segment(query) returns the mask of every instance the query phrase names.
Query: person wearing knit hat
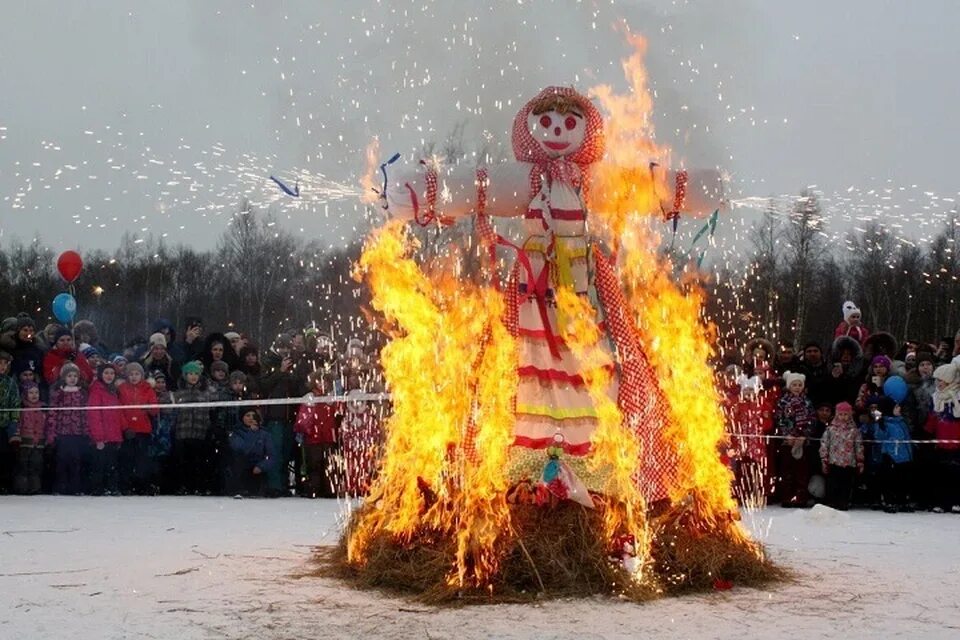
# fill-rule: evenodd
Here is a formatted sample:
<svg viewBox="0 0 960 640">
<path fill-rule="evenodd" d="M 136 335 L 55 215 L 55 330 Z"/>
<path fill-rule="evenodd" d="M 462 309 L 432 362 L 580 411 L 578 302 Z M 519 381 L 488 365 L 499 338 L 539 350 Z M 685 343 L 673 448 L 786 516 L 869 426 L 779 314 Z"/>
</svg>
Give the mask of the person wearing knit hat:
<svg viewBox="0 0 960 640">
<path fill-rule="evenodd" d="M 123 440 L 124 418 L 122 411 L 115 409 L 95 409 L 95 407 L 119 407 L 121 403 L 118 394 L 118 378 L 116 368 L 109 362 L 98 367 L 97 378 L 90 387 L 88 405 L 92 410 L 88 411 L 88 419 L 91 440 L 94 445 L 90 453 L 88 481 L 91 495 L 112 495 L 119 492 L 118 475 L 118 457 Z"/>
<path fill-rule="evenodd" d="M 211 490 L 210 481 L 213 475 L 210 466 L 210 460 L 212 455 L 211 438 L 211 411 L 207 408 L 190 409 L 180 408 L 177 415 L 177 421 L 174 431 L 174 445 L 173 449 L 176 480 L 179 492 L 187 494 L 201 494 Z M 203 364 L 195 359 L 182 365 L 179 390 L 174 393 L 174 403 L 180 405 L 205 402 L 211 400 L 211 394 L 203 373 Z"/>
<path fill-rule="evenodd" d="M 229 438 L 232 454 L 231 475 L 231 484 L 230 488 L 237 498 L 249 495 L 264 495 L 266 488 L 266 477 L 270 470 L 278 464 L 274 451 L 273 442 L 268 433 L 262 429 L 262 418 L 257 408 L 249 407 L 242 410 L 240 427 L 232 431 Z"/>
<path fill-rule="evenodd" d="M 39 385 L 35 382 L 28 382 L 20 385 L 21 403 L 22 413 L 20 413 L 18 430 L 14 435 L 19 444 L 16 453 L 16 468 L 14 478 L 14 491 L 21 495 L 34 495 L 40 493 L 42 486 L 46 421 L 44 412 L 41 411 L 42 405 Z"/>
<path fill-rule="evenodd" d="M 118 386 L 118 395 L 120 403 L 128 408 L 123 410 L 123 442 L 120 448 L 118 464 L 120 491 L 126 495 L 135 494 L 143 495 L 155 493 L 153 478 L 154 471 L 150 462 L 149 453 L 152 431 L 152 419 L 158 415 L 158 410 L 138 408 L 147 405 L 157 405 L 157 397 L 153 387 L 145 379 L 144 370 L 141 364 L 136 362 L 128 362 L 125 367 L 126 381 Z"/>
<path fill-rule="evenodd" d="M 856 339 L 862 346 L 870 335 L 870 331 L 867 327 L 863 325 L 861 310 L 851 301 L 845 301 L 842 307 L 843 320 L 838 325 L 835 330 L 834 338 L 838 338 L 842 336 L 849 336 Z"/>
<path fill-rule="evenodd" d="M 932 397 L 932 408 L 923 427 L 938 441 L 935 445 L 934 490 L 934 511 L 939 512 L 950 510 L 960 512 L 960 451 L 960 445 L 948 441 L 960 439 L 960 365 L 952 362 L 937 367 L 933 373 L 936 389 Z"/>
<path fill-rule="evenodd" d="M 228 331 L 223 334 L 224 338 L 228 340 L 229 343 L 235 354 L 239 357 L 240 350 L 242 349 L 242 337 L 240 333 L 233 331 Z"/>
<path fill-rule="evenodd" d="M 812 404 L 805 394 L 805 378 L 803 374 L 788 371 L 783 374 L 786 388 L 777 405 L 775 420 L 777 435 L 782 437 L 778 455 L 780 462 L 780 470 L 783 477 L 779 491 L 783 507 L 808 507 L 809 497 L 808 487 L 810 473 L 808 460 L 804 457 L 806 441 L 810 437 L 815 417 L 815 412 Z"/>
<path fill-rule="evenodd" d="M 218 407 L 211 410 L 211 439 L 213 447 L 210 453 L 210 461 L 213 471 L 213 491 L 218 495 L 224 495 L 230 471 L 231 457 L 229 443 L 229 432 L 238 425 L 239 419 L 237 412 L 231 407 Z M 209 377 L 208 396 L 211 401 L 222 402 L 240 399 L 234 395 L 229 383 L 229 366 L 224 360 L 218 360 L 211 363 L 209 367 Z"/>
<path fill-rule="evenodd" d="M 169 351 L 166 336 L 160 332 L 155 332 L 150 337 L 148 350 L 141 360 L 146 371 L 162 370 L 170 380 L 175 381 L 179 372 Z"/>
<path fill-rule="evenodd" d="M 54 491 L 61 494 L 75 495 L 84 491 L 85 475 L 85 465 L 90 445 L 87 413 L 88 395 L 81 383 L 81 369 L 73 362 L 66 362 L 57 369 L 60 381 L 51 391 L 49 406 L 57 410 L 49 412 L 47 416 L 47 445 L 55 444 L 56 467 Z"/>
<path fill-rule="evenodd" d="M 213 378 L 219 381 L 226 381 L 230 371 L 229 365 L 223 359 L 218 361 L 215 361 L 210 364 L 210 371 L 212 379 L 215 372 L 219 375 L 222 374 L 222 377 Z"/>
<path fill-rule="evenodd" d="M 890 374 L 891 364 L 890 358 L 884 355 L 878 355 L 873 357 L 868 368 L 867 377 L 865 381 L 859 388 L 854 405 L 856 411 L 861 412 L 865 411 L 870 403 L 869 400 L 872 396 L 881 396 L 884 394 L 883 387 Z"/>
<path fill-rule="evenodd" d="M 853 419 L 853 408 L 848 402 L 840 402 L 835 409 L 835 416 L 823 434 L 819 450 L 823 472 L 827 479 L 826 486 L 826 505 L 842 511 L 848 510 L 857 473 L 862 473 L 864 468 L 864 450 L 860 429 Z"/>
<path fill-rule="evenodd" d="M 188 374 L 195 374 L 199 376 L 203 375 L 203 365 L 199 360 L 195 360 L 184 363 L 181 367 L 181 373 L 185 375 Z"/>
</svg>

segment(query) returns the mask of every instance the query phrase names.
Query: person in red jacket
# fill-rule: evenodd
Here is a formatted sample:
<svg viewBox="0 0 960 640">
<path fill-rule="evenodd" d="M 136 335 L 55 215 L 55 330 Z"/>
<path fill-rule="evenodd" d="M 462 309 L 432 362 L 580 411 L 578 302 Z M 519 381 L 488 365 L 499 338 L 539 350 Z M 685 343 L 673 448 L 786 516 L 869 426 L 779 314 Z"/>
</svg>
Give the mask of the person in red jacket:
<svg viewBox="0 0 960 640">
<path fill-rule="evenodd" d="M 333 378 L 318 370 L 311 373 L 308 379 L 312 390 L 303 398 L 305 402 L 298 411 L 294 431 L 303 446 L 306 462 L 306 477 L 304 485 L 308 497 L 332 498 L 337 496 L 337 489 L 342 487 L 344 483 L 336 481 L 337 472 L 332 464 L 337 447 L 337 437 L 340 423 L 343 413 L 342 403 L 329 401 L 328 395 L 333 387 Z"/>
<path fill-rule="evenodd" d="M 936 461 L 933 493 L 937 497 L 933 511 L 940 513 L 947 511 L 960 512 L 960 452 L 960 445 L 955 441 L 960 440 L 960 365 L 952 362 L 939 366 L 933 373 L 936 383 L 936 390 L 933 394 L 932 401 L 925 428 L 938 441 L 935 446 Z"/>
<path fill-rule="evenodd" d="M 118 474 L 118 457 L 123 438 L 123 418 L 121 409 L 112 409 L 121 405 L 118 393 L 116 369 L 113 364 L 108 363 L 100 366 L 97 372 L 97 378 L 91 386 L 89 392 L 88 407 L 107 407 L 107 409 L 91 409 L 88 413 L 88 421 L 90 436 L 93 446 L 90 473 L 90 491 L 92 495 L 114 495 L 119 493 Z"/>
<path fill-rule="evenodd" d="M 155 487 L 152 482 L 153 476 L 148 450 L 151 441 L 152 425 L 150 417 L 158 415 L 158 408 L 148 409 L 131 408 L 122 410 L 122 422 L 123 442 L 120 449 L 119 462 L 121 491 L 125 494 L 136 493 L 155 493 Z M 142 366 L 134 361 L 125 366 L 126 381 L 118 386 L 118 395 L 121 405 L 135 407 L 139 405 L 157 405 L 157 397 L 151 385 L 145 380 Z"/>
<path fill-rule="evenodd" d="M 848 336 L 856 340 L 863 346 L 870 334 L 870 330 L 863 324 L 861 310 L 851 301 L 847 301 L 842 305 L 843 320 L 838 325 L 835 330 L 834 339 L 844 336 Z"/>
<path fill-rule="evenodd" d="M 55 332 L 53 345 L 45 355 L 43 361 L 43 373 L 45 382 L 51 386 L 58 382 L 63 365 L 70 362 L 78 367 L 81 380 L 84 386 L 89 386 L 95 378 L 95 372 L 83 354 L 77 351 L 73 336 L 67 328 L 60 328 Z"/>
</svg>

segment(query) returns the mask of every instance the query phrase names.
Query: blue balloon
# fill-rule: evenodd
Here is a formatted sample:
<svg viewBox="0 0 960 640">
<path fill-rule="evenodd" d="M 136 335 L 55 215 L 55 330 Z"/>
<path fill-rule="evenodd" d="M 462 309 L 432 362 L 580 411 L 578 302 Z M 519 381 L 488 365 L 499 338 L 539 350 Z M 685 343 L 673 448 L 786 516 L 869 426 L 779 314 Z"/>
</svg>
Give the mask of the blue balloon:
<svg viewBox="0 0 960 640">
<path fill-rule="evenodd" d="M 884 394 L 898 404 L 902 403 L 908 395 L 908 388 L 904 379 L 899 376 L 890 376 L 884 383 L 883 388 Z"/>
<path fill-rule="evenodd" d="M 62 323 L 71 323 L 77 311 L 77 304 L 75 299 L 70 293 L 61 293 L 54 298 L 52 305 L 54 316 Z"/>
</svg>

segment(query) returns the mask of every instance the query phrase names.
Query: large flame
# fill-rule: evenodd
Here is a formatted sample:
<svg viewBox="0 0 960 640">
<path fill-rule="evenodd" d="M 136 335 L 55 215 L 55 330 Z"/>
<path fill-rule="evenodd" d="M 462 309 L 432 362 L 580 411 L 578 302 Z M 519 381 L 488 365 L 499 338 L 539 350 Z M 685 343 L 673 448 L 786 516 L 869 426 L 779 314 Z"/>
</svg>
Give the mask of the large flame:
<svg viewBox="0 0 960 640">
<path fill-rule="evenodd" d="M 393 412 L 386 425 L 387 437 L 381 471 L 369 498 L 381 507 L 368 511 L 347 545 L 350 562 L 362 561 L 371 535 L 384 531 L 406 540 L 423 530 L 442 532 L 457 540 L 458 567 L 452 568 L 452 578 L 463 584 L 468 565 L 480 585 L 496 568 L 492 550 L 497 539 L 508 529 L 504 473 L 508 446 L 512 440 L 512 395 L 516 385 L 516 345 L 501 321 L 505 302 L 496 290 L 469 285 L 443 268 L 428 276 L 409 256 L 411 244 L 400 222 L 390 222 L 369 239 L 358 268 L 370 286 L 373 306 L 383 313 L 395 334 L 380 356 L 392 396 Z M 482 453 L 467 460 L 467 452 L 473 449 Z"/>
<path fill-rule="evenodd" d="M 662 172 L 653 173 L 650 162 L 669 166 L 669 149 L 654 143 L 653 102 L 648 86 L 646 69 L 643 60 L 646 50 L 646 40 L 640 36 L 626 33 L 627 40 L 634 49 L 633 53 L 623 61 L 622 66 L 630 87 L 627 93 L 618 95 L 610 85 L 599 85 L 590 89 L 589 95 L 599 101 L 608 115 L 605 125 L 606 158 L 593 169 L 589 192 L 589 208 L 604 221 L 615 247 L 627 228 L 629 219 L 637 215 L 660 214 L 660 195 L 667 193 Z"/>
</svg>

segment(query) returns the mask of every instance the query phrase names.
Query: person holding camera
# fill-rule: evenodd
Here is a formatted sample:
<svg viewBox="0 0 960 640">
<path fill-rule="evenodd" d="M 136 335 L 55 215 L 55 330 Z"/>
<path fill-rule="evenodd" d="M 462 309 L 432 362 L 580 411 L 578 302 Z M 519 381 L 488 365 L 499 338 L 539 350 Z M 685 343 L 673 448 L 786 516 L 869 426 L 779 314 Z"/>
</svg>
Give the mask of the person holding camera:
<svg viewBox="0 0 960 640">
<path fill-rule="evenodd" d="M 201 318 L 194 316 L 188 316 L 186 320 L 183 340 L 176 342 L 172 345 L 168 345 L 170 353 L 176 365 L 181 366 L 189 362 L 200 360 L 203 352 L 204 340 L 203 324 Z"/>
<path fill-rule="evenodd" d="M 266 482 L 266 494 L 271 497 L 288 496 L 290 487 L 288 465 L 292 455 L 294 438 L 293 429 L 295 423 L 297 406 L 292 405 L 271 405 L 265 407 L 263 419 L 263 430 L 270 436 L 276 460 L 267 473 Z M 292 349 L 295 332 L 287 331 L 278 335 L 269 351 L 263 359 L 262 366 L 263 373 L 259 382 L 260 398 L 265 399 L 299 398 L 306 392 L 295 373 L 295 361 Z"/>
<path fill-rule="evenodd" d="M 81 381 L 85 387 L 90 385 L 95 378 L 95 372 L 84 355 L 77 351 L 73 336 L 69 329 L 61 327 L 54 334 L 54 340 L 51 349 L 45 354 L 43 362 L 43 373 L 44 379 L 48 385 L 55 385 L 61 378 L 61 370 L 65 364 L 70 363 L 76 365 Z"/>
</svg>

